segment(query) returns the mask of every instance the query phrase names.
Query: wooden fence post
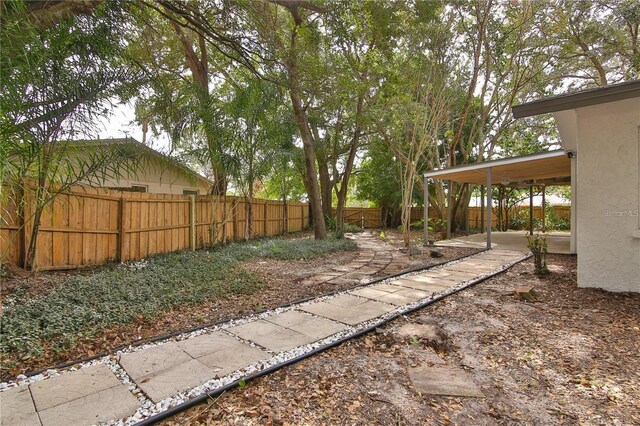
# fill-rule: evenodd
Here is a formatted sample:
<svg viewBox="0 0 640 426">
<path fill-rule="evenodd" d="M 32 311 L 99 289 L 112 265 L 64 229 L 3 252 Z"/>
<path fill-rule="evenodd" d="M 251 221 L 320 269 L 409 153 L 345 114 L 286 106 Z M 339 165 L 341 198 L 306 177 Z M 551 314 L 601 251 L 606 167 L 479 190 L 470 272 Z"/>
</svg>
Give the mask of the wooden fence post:
<svg viewBox="0 0 640 426">
<path fill-rule="evenodd" d="M 190 195 L 189 212 L 190 236 L 190 242 L 191 250 L 194 251 L 196 250 L 196 210 L 195 195 Z"/>
<path fill-rule="evenodd" d="M 270 235 L 268 233 L 268 201 L 265 200 L 264 205 L 264 235 L 266 236 Z"/>
<path fill-rule="evenodd" d="M 232 203 L 233 225 L 233 240 L 236 241 L 238 240 L 239 231 L 238 228 L 238 210 L 239 200 L 235 197 Z"/>
<path fill-rule="evenodd" d="M 118 202 L 118 225 L 119 229 L 118 234 L 118 260 L 123 263 L 126 259 L 125 252 L 125 244 L 124 246 L 125 238 L 125 229 L 124 224 L 126 204 L 126 200 L 121 197 Z"/>
</svg>

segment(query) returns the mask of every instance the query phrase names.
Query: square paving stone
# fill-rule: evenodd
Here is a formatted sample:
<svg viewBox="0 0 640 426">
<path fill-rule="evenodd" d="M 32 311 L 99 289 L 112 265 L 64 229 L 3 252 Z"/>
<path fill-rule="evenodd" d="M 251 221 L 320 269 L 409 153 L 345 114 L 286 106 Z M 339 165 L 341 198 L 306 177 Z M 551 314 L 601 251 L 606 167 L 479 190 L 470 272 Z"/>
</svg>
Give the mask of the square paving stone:
<svg viewBox="0 0 640 426">
<path fill-rule="evenodd" d="M 38 414 L 34 412 L 34 413 L 23 414 L 19 414 L 14 417 L 7 417 L 2 413 L 0 413 L 0 425 L 3 426 L 42 426 Z"/>
<path fill-rule="evenodd" d="M 19 424 L 40 425 L 32 397 L 28 386 L 20 386 L 0 392 L 0 425 L 15 425 Z"/>
<path fill-rule="evenodd" d="M 186 362 L 190 361 L 192 358 L 186 353 L 174 342 L 169 342 L 158 346 L 122 355 L 119 362 L 131 378 L 135 380 L 139 378 L 148 376 Z"/>
<path fill-rule="evenodd" d="M 109 367 L 105 365 L 98 365 L 96 366 L 86 367 L 76 371 L 67 373 L 31 384 L 30 387 L 37 410 L 39 411 L 100 392 L 101 391 L 121 384 L 120 380 L 116 377 Z"/>
<path fill-rule="evenodd" d="M 491 271 L 497 269 L 502 265 L 475 264 L 463 262 L 455 265 L 451 265 L 448 270 L 460 271 L 464 272 L 483 271 Z"/>
<path fill-rule="evenodd" d="M 303 312 L 291 310 L 265 319 L 270 322 L 308 336 L 316 341 L 324 338 L 346 329 L 347 327 L 342 324 L 326 319 L 312 316 Z"/>
<path fill-rule="evenodd" d="M 354 294 L 374 300 L 395 305 L 400 306 L 412 303 L 420 299 L 428 296 L 428 293 L 422 293 L 425 297 L 415 298 L 409 297 L 404 295 L 399 292 L 391 293 L 371 288 L 366 288 L 364 289 L 357 290 L 352 293 Z"/>
<path fill-rule="evenodd" d="M 314 339 L 290 329 L 285 328 L 264 320 L 259 320 L 226 329 L 226 330 L 242 338 L 253 342 L 269 350 L 276 352 L 285 351 L 314 341 Z"/>
<path fill-rule="evenodd" d="M 135 380 L 136 384 L 141 388 L 150 399 L 156 403 L 168 397 L 191 388 L 199 385 L 213 378 L 216 374 L 212 368 L 206 366 L 198 360 L 191 359 L 190 361 L 186 362 L 144 378 L 139 378 Z"/>
<path fill-rule="evenodd" d="M 109 420 L 115 420 L 129 416 L 135 413 L 140 404 L 136 397 L 129 391 L 126 385 L 120 384 L 120 385 L 103 390 L 97 393 L 80 398 L 39 412 L 40 417 L 43 426 L 62 426 L 75 425 L 80 426 L 87 425 L 91 425 Z"/>
<path fill-rule="evenodd" d="M 449 288 L 454 283 L 446 282 L 428 282 L 411 279 L 404 279 L 400 280 L 395 280 L 394 284 L 405 287 L 425 292 L 429 294 L 442 292 Z"/>
<path fill-rule="evenodd" d="M 375 284 L 364 288 L 370 288 L 375 289 L 380 291 L 384 291 L 389 293 L 393 293 L 399 291 L 403 289 L 403 287 L 395 285 L 393 285 L 385 283 L 378 283 L 380 284 Z"/>
<path fill-rule="evenodd" d="M 408 280 L 415 282 L 430 284 L 439 285 L 444 287 L 451 286 L 458 284 L 458 281 L 452 280 L 447 277 L 436 277 L 419 274 L 420 275 L 414 275 L 401 280 L 407 281 Z"/>
<path fill-rule="evenodd" d="M 473 397 L 485 397 L 479 387 L 472 381 L 472 377 L 463 370 L 454 367 L 437 365 L 433 366 L 422 366 L 408 369 L 409 376 L 414 386 L 419 392 L 428 394 L 439 395 Z"/>
<path fill-rule="evenodd" d="M 270 358 L 272 356 L 266 352 L 239 341 L 235 338 L 220 332 L 202 335 L 179 342 L 178 345 L 186 352 L 211 369 L 213 377 L 222 377 L 256 362 Z"/>
<path fill-rule="evenodd" d="M 320 316 L 342 322 L 350 325 L 354 325 L 380 316 L 395 309 L 395 306 L 388 304 L 348 295 L 343 295 L 335 298 L 301 307 L 301 310 Z"/>
<path fill-rule="evenodd" d="M 457 281 L 459 283 L 463 282 L 479 277 L 484 274 L 483 273 L 473 272 L 465 272 L 451 271 L 453 275 L 451 275 L 446 278 L 453 281 Z"/>
</svg>

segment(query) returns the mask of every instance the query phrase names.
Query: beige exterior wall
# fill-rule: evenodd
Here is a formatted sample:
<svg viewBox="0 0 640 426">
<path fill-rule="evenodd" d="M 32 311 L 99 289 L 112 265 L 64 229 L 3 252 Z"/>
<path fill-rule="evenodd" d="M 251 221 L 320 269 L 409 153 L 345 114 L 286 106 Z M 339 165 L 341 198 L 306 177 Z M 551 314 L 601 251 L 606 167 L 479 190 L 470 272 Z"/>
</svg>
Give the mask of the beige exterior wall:
<svg viewBox="0 0 640 426">
<path fill-rule="evenodd" d="M 579 287 L 597 287 L 612 291 L 629 291 L 640 292 L 640 147 L 640 98 L 592 106 L 577 109 L 577 134 L 573 141 L 562 138 L 566 149 L 576 150 L 577 155 L 575 193 L 577 224 L 578 283 Z"/>
<path fill-rule="evenodd" d="M 169 164 L 160 164 L 160 162 L 153 159 L 145 162 L 135 174 L 129 174 L 117 179 L 107 179 L 102 186 L 107 187 L 118 187 L 129 188 L 133 185 L 143 185 L 147 187 L 147 192 L 152 193 L 177 194 L 183 194 L 183 191 L 198 191 L 198 195 L 207 195 L 209 188 L 209 183 L 203 179 L 199 179 L 176 166 Z"/>
</svg>

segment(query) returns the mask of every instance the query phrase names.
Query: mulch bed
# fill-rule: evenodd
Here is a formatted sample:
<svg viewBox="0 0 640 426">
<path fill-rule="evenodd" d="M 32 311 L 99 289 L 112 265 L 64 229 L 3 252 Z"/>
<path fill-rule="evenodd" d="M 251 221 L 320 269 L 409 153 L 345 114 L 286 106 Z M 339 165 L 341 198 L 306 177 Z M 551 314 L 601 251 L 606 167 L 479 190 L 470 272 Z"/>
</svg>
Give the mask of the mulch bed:
<svg viewBox="0 0 640 426">
<path fill-rule="evenodd" d="M 640 365 L 637 361 L 640 336 L 640 294 L 608 293 L 597 289 L 584 289 L 576 287 L 576 257 L 549 255 L 551 274 L 543 278 L 534 277 L 532 261 L 522 262 L 507 272 L 382 327 L 375 332 L 249 383 L 243 388 L 226 393 L 216 399 L 192 408 L 165 421 L 165 425 L 237 424 L 242 425 L 345 424 L 351 425 L 494 424 L 640 424 Z M 409 370 L 435 356 L 451 366 L 467 370 L 486 398 L 467 398 L 421 394 L 413 387 Z M 396 329 L 407 324 L 429 324 L 436 327 L 443 341 L 437 343 L 417 337 L 400 337 Z M 513 289 L 520 285 L 535 287 L 537 301 L 529 302 L 514 300 Z"/>
</svg>

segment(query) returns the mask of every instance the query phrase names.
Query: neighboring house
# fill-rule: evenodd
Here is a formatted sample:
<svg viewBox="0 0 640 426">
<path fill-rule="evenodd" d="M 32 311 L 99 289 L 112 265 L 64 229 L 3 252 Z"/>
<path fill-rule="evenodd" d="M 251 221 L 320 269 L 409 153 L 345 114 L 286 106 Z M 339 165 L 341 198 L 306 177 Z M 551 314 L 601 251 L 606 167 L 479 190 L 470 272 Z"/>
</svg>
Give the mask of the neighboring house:
<svg viewBox="0 0 640 426">
<path fill-rule="evenodd" d="M 118 144 L 130 156 L 132 152 L 136 157 L 136 170 L 129 172 L 123 171 L 122 176 L 107 179 L 98 183 L 92 181 L 88 185 L 127 191 L 169 194 L 198 195 L 207 195 L 212 185 L 211 181 L 184 165 L 174 158 L 165 155 L 156 151 L 132 138 L 122 138 L 120 139 L 103 139 L 74 141 L 74 144 L 84 145 L 88 147 L 95 146 L 101 146 Z"/>
</svg>

